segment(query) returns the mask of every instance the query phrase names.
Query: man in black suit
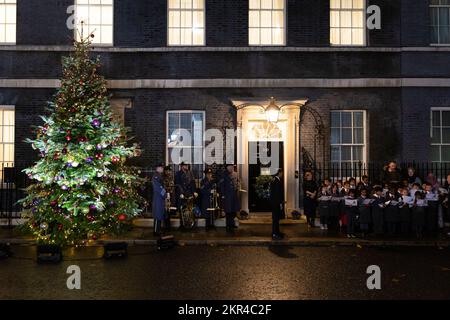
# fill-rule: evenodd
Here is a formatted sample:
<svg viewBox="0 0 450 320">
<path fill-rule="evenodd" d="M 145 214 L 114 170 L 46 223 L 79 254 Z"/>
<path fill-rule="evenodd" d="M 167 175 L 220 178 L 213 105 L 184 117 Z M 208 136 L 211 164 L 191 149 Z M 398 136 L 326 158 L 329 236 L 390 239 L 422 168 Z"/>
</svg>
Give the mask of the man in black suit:
<svg viewBox="0 0 450 320">
<path fill-rule="evenodd" d="M 284 238 L 284 234 L 280 232 L 280 228 L 279 224 L 280 220 L 283 216 L 284 206 L 284 191 L 282 178 L 283 178 L 283 169 L 278 169 L 277 173 L 272 181 L 270 185 L 270 201 L 272 209 L 272 240 L 280 240 Z"/>
</svg>

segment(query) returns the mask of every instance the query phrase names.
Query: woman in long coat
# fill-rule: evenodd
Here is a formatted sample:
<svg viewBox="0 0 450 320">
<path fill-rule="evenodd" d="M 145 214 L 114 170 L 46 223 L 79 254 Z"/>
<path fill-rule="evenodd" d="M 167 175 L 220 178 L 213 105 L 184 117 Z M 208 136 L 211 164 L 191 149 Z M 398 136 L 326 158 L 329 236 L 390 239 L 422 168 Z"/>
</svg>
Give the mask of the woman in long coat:
<svg viewBox="0 0 450 320">
<path fill-rule="evenodd" d="M 152 178 L 153 194 L 152 208 L 152 212 L 154 220 L 154 235 L 160 235 L 161 231 L 161 226 L 162 222 L 165 218 L 166 212 L 165 204 L 166 192 L 163 181 L 162 175 L 164 168 L 164 164 L 160 164 L 156 166 L 156 171 Z"/>
<path fill-rule="evenodd" d="M 315 227 L 315 223 L 317 203 L 317 199 L 318 187 L 316 183 L 313 179 L 313 174 L 309 171 L 305 173 L 303 186 L 304 196 L 304 213 L 307 218 L 307 222 L 309 227 Z"/>
</svg>

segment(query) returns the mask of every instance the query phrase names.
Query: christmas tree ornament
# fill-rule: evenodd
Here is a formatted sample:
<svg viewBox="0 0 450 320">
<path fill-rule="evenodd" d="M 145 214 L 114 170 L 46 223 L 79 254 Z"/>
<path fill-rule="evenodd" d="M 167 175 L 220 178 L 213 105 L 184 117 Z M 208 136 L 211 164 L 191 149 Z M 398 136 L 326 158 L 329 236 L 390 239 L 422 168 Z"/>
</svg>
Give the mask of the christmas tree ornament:
<svg viewBox="0 0 450 320">
<path fill-rule="evenodd" d="M 47 222 L 42 222 L 40 225 L 40 229 L 44 230 L 45 231 L 47 230 L 49 226 Z"/>
</svg>

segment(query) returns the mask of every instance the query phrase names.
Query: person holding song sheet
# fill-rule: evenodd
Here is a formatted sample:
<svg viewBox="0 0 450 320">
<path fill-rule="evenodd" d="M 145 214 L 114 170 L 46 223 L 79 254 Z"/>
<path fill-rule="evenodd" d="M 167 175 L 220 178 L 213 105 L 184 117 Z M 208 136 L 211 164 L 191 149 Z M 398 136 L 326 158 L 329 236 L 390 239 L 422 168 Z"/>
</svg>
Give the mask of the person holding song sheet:
<svg viewBox="0 0 450 320">
<path fill-rule="evenodd" d="M 324 183 L 321 188 L 320 194 L 319 197 L 319 212 L 320 218 L 321 230 L 328 230 L 328 220 L 330 213 L 331 196 L 331 192 L 328 186 Z"/>
<path fill-rule="evenodd" d="M 408 235 L 410 231 L 411 217 L 411 212 L 410 205 L 411 207 L 414 201 L 414 198 L 409 195 L 409 191 L 407 188 L 403 188 L 402 190 L 401 188 L 401 197 L 399 198 L 400 226 L 401 234 L 404 235 Z"/>
<path fill-rule="evenodd" d="M 428 233 L 433 234 L 437 231 L 438 223 L 438 210 L 439 200 L 438 193 L 434 190 L 432 184 L 429 182 L 425 182 L 425 200 L 427 201 L 427 205 L 425 212 L 426 229 Z"/>
<path fill-rule="evenodd" d="M 417 238 L 419 239 L 423 237 L 423 230 L 426 222 L 425 217 L 426 212 L 427 202 L 425 198 L 425 194 L 421 191 L 416 191 L 415 194 L 414 201 L 412 207 L 412 224 Z"/>
<path fill-rule="evenodd" d="M 387 225 L 388 235 L 392 236 L 396 234 L 397 225 L 400 219 L 399 214 L 398 200 L 399 196 L 394 186 L 391 186 L 385 197 L 386 205 L 385 214 L 385 218 Z"/>
<path fill-rule="evenodd" d="M 331 194 L 330 192 L 331 197 L 329 214 L 328 221 L 328 228 L 330 228 L 336 231 L 340 230 L 339 229 L 339 224 L 338 222 L 341 209 L 341 205 L 342 199 L 339 192 L 338 186 L 337 184 L 333 184 L 331 188 Z"/>
<path fill-rule="evenodd" d="M 358 202 L 356 198 L 356 190 L 354 189 L 350 189 L 348 193 L 348 196 L 344 198 L 344 204 L 345 210 L 347 217 L 347 237 L 350 238 L 354 238 L 356 237 L 355 233 L 357 216 L 358 214 Z"/>
<path fill-rule="evenodd" d="M 372 223 L 372 219 L 371 210 L 370 206 L 373 201 L 372 199 L 368 198 L 368 190 L 366 189 L 361 189 L 359 198 L 358 199 L 358 205 L 359 217 L 360 227 L 362 234 L 363 238 L 364 237 L 368 236 L 370 224 Z"/>
<path fill-rule="evenodd" d="M 383 196 L 383 189 L 379 186 L 375 186 L 373 190 L 373 201 L 371 206 L 372 212 L 373 230 L 375 235 L 382 235 L 384 232 L 384 216 L 385 200 Z"/>
</svg>

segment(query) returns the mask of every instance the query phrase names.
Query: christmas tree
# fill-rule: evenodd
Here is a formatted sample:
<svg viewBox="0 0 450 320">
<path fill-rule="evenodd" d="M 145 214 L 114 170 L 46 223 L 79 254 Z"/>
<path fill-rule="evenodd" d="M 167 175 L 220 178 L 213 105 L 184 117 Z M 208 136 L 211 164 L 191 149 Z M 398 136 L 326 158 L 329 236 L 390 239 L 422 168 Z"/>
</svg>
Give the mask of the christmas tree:
<svg viewBox="0 0 450 320">
<path fill-rule="evenodd" d="M 114 121 L 107 92 L 105 79 L 97 73 L 100 65 L 98 56 L 94 61 L 90 57 L 90 37 L 74 43 L 75 49 L 71 55 L 63 58 L 63 75 L 60 88 L 48 106 L 49 115 L 41 117 L 45 123 L 37 129 L 37 139 L 27 141 L 32 144 L 33 149 L 38 150 L 40 158 L 34 166 L 24 170 L 33 183 L 27 189 L 27 197 L 21 201 L 29 217 L 27 225 L 40 243 L 61 245 L 76 244 L 88 239 L 96 239 L 103 234 L 121 232 L 131 219 L 140 213 L 143 200 L 137 193 L 137 188 L 144 182 L 137 175 L 137 169 L 125 164 L 127 159 L 140 155 L 138 144 L 132 145 L 126 135 L 128 131 L 119 123 Z"/>
</svg>

